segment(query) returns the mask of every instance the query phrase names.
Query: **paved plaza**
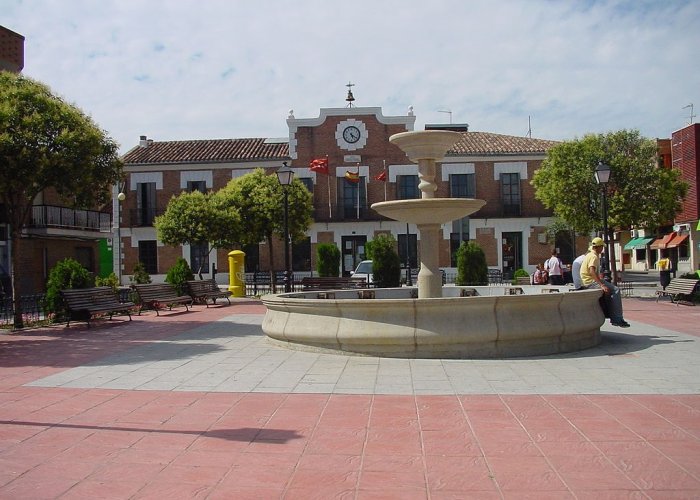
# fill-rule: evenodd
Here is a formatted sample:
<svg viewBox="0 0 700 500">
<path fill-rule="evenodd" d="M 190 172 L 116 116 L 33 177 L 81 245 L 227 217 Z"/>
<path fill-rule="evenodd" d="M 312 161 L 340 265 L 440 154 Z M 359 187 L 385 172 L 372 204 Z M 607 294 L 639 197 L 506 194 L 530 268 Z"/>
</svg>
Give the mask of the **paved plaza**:
<svg viewBox="0 0 700 500">
<path fill-rule="evenodd" d="M 238 299 L 229 307 L 195 307 L 193 312 L 176 312 L 100 322 L 88 330 L 84 324 L 60 325 L 0 337 L 0 499 L 79 498 L 256 498 L 440 499 L 450 498 L 700 498 L 700 309 L 647 298 L 624 299 L 628 330 L 604 325 L 602 345 L 579 353 L 507 360 L 413 360 L 351 356 L 286 349 L 268 341 L 260 329 L 265 308 L 258 301 Z"/>
</svg>

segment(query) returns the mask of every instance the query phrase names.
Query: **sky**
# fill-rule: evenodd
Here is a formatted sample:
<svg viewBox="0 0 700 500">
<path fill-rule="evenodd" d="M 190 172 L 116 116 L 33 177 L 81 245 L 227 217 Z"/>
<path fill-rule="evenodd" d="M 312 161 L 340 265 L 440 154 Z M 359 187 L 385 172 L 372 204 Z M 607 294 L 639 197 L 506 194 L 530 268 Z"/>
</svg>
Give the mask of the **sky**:
<svg viewBox="0 0 700 500">
<path fill-rule="evenodd" d="M 637 128 L 645 137 L 664 138 L 691 122 L 689 104 L 694 103 L 694 114 L 700 113 L 700 0 L 351 0 L 0 0 L 0 25 L 25 36 L 25 75 L 49 85 L 55 93 L 84 111 L 119 144 L 122 154 L 138 144 L 140 134 L 158 141 L 289 136 L 286 119 L 292 109 L 296 118 L 318 118 L 320 108 L 343 108 L 350 81 L 357 107 L 381 107 L 385 116 L 406 115 L 412 105 L 418 130 L 428 123 L 468 123 L 471 130 L 555 140 L 571 140 L 587 134 Z"/>
</svg>

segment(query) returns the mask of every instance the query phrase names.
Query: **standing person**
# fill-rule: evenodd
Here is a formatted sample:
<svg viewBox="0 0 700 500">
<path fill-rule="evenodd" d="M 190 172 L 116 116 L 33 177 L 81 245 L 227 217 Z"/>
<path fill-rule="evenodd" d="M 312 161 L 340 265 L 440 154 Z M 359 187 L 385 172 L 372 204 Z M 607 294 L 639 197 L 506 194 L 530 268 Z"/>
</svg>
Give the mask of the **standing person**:
<svg viewBox="0 0 700 500">
<path fill-rule="evenodd" d="M 557 254 L 556 248 L 551 252 L 551 256 L 544 264 L 544 269 L 548 272 L 550 285 L 564 285 L 563 270 L 562 263 Z"/>
<path fill-rule="evenodd" d="M 547 272 L 543 268 L 543 264 L 537 264 L 535 272 L 533 276 L 533 284 L 548 284 L 548 279 Z"/>
<path fill-rule="evenodd" d="M 576 290 L 582 287 L 581 277 L 580 273 L 582 264 L 586 255 L 585 253 L 575 259 L 572 264 L 572 276 L 574 288 Z"/>
<path fill-rule="evenodd" d="M 580 278 L 584 289 L 600 288 L 604 293 L 604 297 L 609 313 L 612 326 L 626 328 L 631 325 L 624 320 L 623 313 L 621 296 L 617 287 L 608 281 L 601 279 L 599 271 L 600 261 L 600 256 L 604 249 L 604 243 L 601 237 L 597 237 L 592 240 L 589 252 L 585 255 L 580 271 Z"/>
</svg>

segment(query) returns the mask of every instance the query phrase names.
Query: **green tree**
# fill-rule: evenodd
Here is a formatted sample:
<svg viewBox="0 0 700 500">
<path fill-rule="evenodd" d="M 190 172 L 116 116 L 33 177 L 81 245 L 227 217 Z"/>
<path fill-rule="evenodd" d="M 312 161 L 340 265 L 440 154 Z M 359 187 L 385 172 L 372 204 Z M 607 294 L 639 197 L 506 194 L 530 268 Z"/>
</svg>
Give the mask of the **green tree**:
<svg viewBox="0 0 700 500">
<path fill-rule="evenodd" d="M 14 326 L 19 329 L 23 326 L 18 278 L 21 272 L 18 256 L 22 254 L 22 232 L 29 220 L 33 201 L 44 190 L 53 188 L 69 207 L 90 208 L 109 201 L 110 187 L 121 178 L 122 164 L 118 154 L 118 145 L 88 117 L 82 111 L 53 94 L 46 85 L 20 75 L 0 71 L 0 204 L 4 207 L 6 220 L 9 224 L 12 247 L 11 277 L 14 302 Z"/>
<path fill-rule="evenodd" d="M 220 209 L 234 209 L 238 211 L 241 222 L 240 241 L 242 245 L 267 242 L 269 250 L 269 267 L 273 284 L 275 279 L 272 241 L 275 236 L 283 239 L 284 231 L 284 189 L 288 189 L 288 223 L 290 239 L 295 242 L 301 240 L 310 226 L 313 207 L 311 194 L 301 181 L 295 178 L 291 185 L 285 188 L 280 185 L 275 175 L 266 175 L 263 169 L 259 168 L 254 171 L 231 181 L 222 189 L 214 194 L 215 201 Z"/>
<path fill-rule="evenodd" d="M 340 272 L 340 263 L 341 255 L 340 251 L 336 245 L 332 243 L 319 243 L 316 248 L 317 255 L 316 264 L 317 271 L 320 277 L 338 277 Z"/>
<path fill-rule="evenodd" d="M 484 252 L 475 241 L 463 241 L 460 246 L 457 253 L 457 276 L 454 283 L 461 286 L 468 285 L 488 285 L 488 269 Z"/>
<path fill-rule="evenodd" d="M 589 233 L 596 229 L 602 229 L 602 192 L 594 177 L 595 168 L 600 160 L 611 167 L 610 181 L 606 187 L 608 206 L 608 225 L 611 230 L 624 230 L 635 226 L 653 230 L 672 221 L 681 207 L 681 202 L 687 191 L 687 185 L 681 180 L 678 170 L 657 167 L 657 146 L 655 141 L 642 137 L 637 130 L 623 130 L 604 134 L 589 134 L 580 139 L 564 142 L 549 150 L 546 158 L 534 176 L 532 183 L 536 189 L 536 197 L 558 217 L 567 222 L 578 233 Z"/>
<path fill-rule="evenodd" d="M 158 238 L 165 244 L 173 246 L 187 244 L 208 244 L 210 253 L 214 248 L 233 248 L 240 240 L 240 219 L 238 211 L 235 206 L 222 206 L 220 198 L 210 194 L 205 194 L 198 191 L 189 192 L 185 192 L 171 198 L 164 213 L 155 218 L 154 224 L 157 230 Z"/>
<path fill-rule="evenodd" d="M 372 261 L 372 270 L 374 286 L 381 288 L 397 287 L 400 286 L 401 270 L 401 265 L 399 256 L 396 250 L 396 239 L 390 234 L 382 234 L 373 239 L 371 247 Z"/>
</svg>

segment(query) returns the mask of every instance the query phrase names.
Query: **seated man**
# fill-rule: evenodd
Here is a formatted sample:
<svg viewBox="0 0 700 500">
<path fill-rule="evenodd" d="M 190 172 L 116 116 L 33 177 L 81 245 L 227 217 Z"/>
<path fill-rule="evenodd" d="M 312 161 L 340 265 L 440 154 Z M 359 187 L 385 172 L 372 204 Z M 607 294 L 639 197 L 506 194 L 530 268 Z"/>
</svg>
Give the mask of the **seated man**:
<svg viewBox="0 0 700 500">
<path fill-rule="evenodd" d="M 600 256 L 604 249 L 604 243 L 601 238 L 597 237 L 592 239 L 590 250 L 586 255 L 581 266 L 580 272 L 580 276 L 583 289 L 598 288 L 603 290 L 606 303 L 610 315 L 611 325 L 626 328 L 630 326 L 623 318 L 622 302 L 620 293 L 618 288 L 607 280 L 602 280 L 599 274 Z"/>
</svg>

